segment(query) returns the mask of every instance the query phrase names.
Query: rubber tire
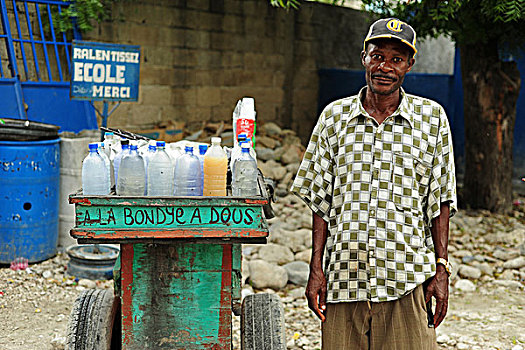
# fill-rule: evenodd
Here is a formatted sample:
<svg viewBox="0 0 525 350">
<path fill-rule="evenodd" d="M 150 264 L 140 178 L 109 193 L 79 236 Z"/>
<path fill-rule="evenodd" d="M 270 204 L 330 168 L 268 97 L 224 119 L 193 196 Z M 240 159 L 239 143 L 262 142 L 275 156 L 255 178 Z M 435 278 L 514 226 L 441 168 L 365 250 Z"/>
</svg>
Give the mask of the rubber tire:
<svg viewBox="0 0 525 350">
<path fill-rule="evenodd" d="M 241 316 L 241 350 L 286 350 L 284 309 L 279 297 L 275 294 L 263 293 L 259 293 L 246 296 L 243 301 Z"/>
<path fill-rule="evenodd" d="M 68 350 L 115 350 L 121 348 L 120 329 L 120 300 L 114 296 L 112 290 L 100 289 L 89 289 L 83 291 L 76 299 L 68 322 L 66 348 Z"/>
</svg>

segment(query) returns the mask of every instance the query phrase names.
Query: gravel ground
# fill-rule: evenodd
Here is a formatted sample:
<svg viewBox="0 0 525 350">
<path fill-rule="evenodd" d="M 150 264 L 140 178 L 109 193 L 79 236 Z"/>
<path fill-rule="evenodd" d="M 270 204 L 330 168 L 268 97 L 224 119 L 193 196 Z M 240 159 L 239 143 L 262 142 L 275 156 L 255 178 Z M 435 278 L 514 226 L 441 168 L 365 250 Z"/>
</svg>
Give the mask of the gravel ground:
<svg viewBox="0 0 525 350">
<path fill-rule="evenodd" d="M 451 227 L 451 256 L 456 259 L 456 267 L 469 262 L 482 254 L 493 272 L 467 281 L 467 270 L 463 270 L 461 278 L 474 286 L 473 291 L 463 291 L 456 287 L 460 277 L 452 279 L 456 286 L 451 287 L 450 308 L 444 323 L 437 330 L 440 349 L 498 349 L 523 350 L 525 346 L 524 320 L 525 316 L 524 267 L 512 270 L 503 268 L 505 261 L 524 254 L 518 247 L 524 240 L 524 211 L 520 210 L 511 217 L 493 216 L 485 212 L 456 216 Z M 79 280 L 66 275 L 67 256 L 60 254 L 53 258 L 38 264 L 33 264 L 24 271 L 14 271 L 5 266 L 0 266 L 0 350 L 39 350 L 64 348 L 68 317 L 75 299 L 85 288 L 112 288 L 112 281 Z M 320 349 L 320 323 L 308 309 L 304 295 L 304 288 L 288 284 L 286 288 L 277 292 L 283 302 L 285 311 L 287 344 L 289 349 Z M 235 349 L 239 349 L 239 317 L 234 317 L 233 345 Z M 248 285 L 243 292 L 252 292 Z M 263 292 L 275 292 L 270 289 Z"/>
</svg>

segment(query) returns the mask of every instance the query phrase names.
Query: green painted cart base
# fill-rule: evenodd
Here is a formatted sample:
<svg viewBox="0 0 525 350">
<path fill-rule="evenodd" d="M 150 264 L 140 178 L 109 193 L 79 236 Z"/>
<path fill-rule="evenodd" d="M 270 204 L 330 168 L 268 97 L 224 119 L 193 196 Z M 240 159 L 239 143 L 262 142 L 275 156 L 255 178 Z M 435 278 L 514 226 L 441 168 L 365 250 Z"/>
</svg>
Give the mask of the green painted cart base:
<svg viewBox="0 0 525 350">
<path fill-rule="evenodd" d="M 120 269 L 122 349 L 231 349 L 231 331 L 232 309 L 238 311 L 240 302 L 241 274 L 241 243 L 265 243 L 268 235 L 268 227 L 263 214 L 263 205 L 268 202 L 262 197 L 245 198 L 225 197 L 148 197 L 86 196 L 72 194 L 69 202 L 75 204 L 76 224 L 70 234 L 81 243 L 117 243 L 121 244 Z"/>
</svg>

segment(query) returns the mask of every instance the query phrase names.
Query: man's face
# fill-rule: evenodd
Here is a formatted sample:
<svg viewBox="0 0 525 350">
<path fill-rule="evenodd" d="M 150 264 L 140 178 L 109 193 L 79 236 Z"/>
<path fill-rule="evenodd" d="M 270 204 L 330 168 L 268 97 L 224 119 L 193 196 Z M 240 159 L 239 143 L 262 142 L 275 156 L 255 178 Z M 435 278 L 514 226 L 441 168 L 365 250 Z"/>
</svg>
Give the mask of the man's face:
<svg viewBox="0 0 525 350">
<path fill-rule="evenodd" d="M 370 41 L 361 55 L 362 63 L 366 71 L 366 80 L 368 88 L 375 94 L 384 95 L 390 95 L 399 89 L 403 82 L 405 76 L 411 69 L 415 61 L 409 48 L 404 44 L 397 40 L 385 39 Z"/>
</svg>

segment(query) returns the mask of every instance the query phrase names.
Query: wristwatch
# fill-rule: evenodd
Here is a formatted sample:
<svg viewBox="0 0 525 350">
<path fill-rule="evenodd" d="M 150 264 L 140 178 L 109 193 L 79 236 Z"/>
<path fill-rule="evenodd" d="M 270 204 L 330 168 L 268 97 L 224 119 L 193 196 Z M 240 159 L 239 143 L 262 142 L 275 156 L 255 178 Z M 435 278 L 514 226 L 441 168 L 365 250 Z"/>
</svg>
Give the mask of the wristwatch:
<svg viewBox="0 0 525 350">
<path fill-rule="evenodd" d="M 446 271 L 449 276 L 452 274 L 452 267 L 451 263 L 444 258 L 438 258 L 436 262 L 436 264 L 440 264 L 444 266 Z"/>
</svg>

